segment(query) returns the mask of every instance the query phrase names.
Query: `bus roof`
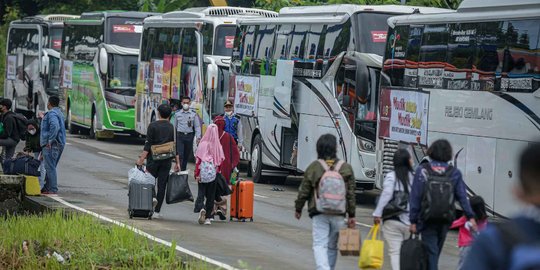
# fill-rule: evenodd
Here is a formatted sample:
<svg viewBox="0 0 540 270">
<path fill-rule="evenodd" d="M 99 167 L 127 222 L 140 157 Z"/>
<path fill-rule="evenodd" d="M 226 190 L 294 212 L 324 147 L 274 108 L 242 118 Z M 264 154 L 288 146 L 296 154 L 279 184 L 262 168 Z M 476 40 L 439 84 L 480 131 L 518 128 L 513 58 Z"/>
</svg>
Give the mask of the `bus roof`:
<svg viewBox="0 0 540 270">
<path fill-rule="evenodd" d="M 190 8 L 183 10 L 190 12 L 199 12 L 209 16 L 223 17 L 230 16 L 240 16 L 244 15 L 251 16 L 274 17 L 279 17 L 277 12 L 254 8 L 234 7 L 196 7 L 194 8 Z"/>
<path fill-rule="evenodd" d="M 112 11 L 104 11 L 86 12 L 81 14 L 81 19 L 101 19 L 114 16 L 115 17 L 137 18 L 144 18 L 160 14 L 160 13 L 147 12 L 125 11 L 118 11 L 114 10 Z"/>
<path fill-rule="evenodd" d="M 515 0 L 511 1 L 503 0 L 492 0 L 488 1 L 478 0 L 464 0 L 459 7 L 456 12 L 451 12 L 436 14 L 416 14 L 392 17 L 388 21 L 390 27 L 401 24 L 427 23 L 448 22 L 470 22 L 491 21 L 509 19 L 527 19 L 540 17 L 540 1 L 536 0 Z"/>
<path fill-rule="evenodd" d="M 423 14 L 438 13 L 450 11 L 447 9 L 417 6 L 397 5 L 365 5 L 343 4 L 338 5 L 328 5 L 312 6 L 290 7 L 284 7 L 279 12 L 279 16 L 296 16 L 300 15 L 304 16 L 309 15 L 315 16 L 320 15 L 327 15 L 346 14 L 351 15 L 355 13 L 363 11 L 387 13 L 405 14 L 414 12 L 417 10 Z"/>
<path fill-rule="evenodd" d="M 231 7 L 207 7 L 203 8 L 190 8 L 183 11 L 176 11 L 167 13 L 160 15 L 149 17 L 144 20 L 144 27 L 165 25 L 174 25 L 174 23 L 189 23 L 210 22 L 216 24 L 236 24 L 237 19 L 247 17 L 255 17 L 262 18 L 277 17 L 279 13 L 259 9 Z"/>
<path fill-rule="evenodd" d="M 81 17 L 77 15 L 61 14 L 51 14 L 47 15 L 38 15 L 22 18 L 23 19 L 13 21 L 12 24 L 45 24 L 57 26 L 63 26 L 63 22 L 67 20 L 80 18 L 78 17 Z"/>
</svg>

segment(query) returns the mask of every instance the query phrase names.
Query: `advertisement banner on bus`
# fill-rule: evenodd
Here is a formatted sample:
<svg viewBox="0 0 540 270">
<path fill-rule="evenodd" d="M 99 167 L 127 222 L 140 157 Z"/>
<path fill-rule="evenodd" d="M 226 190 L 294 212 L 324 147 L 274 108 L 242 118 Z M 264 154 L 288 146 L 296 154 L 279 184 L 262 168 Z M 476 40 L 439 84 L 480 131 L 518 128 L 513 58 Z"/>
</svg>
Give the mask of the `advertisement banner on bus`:
<svg viewBox="0 0 540 270">
<path fill-rule="evenodd" d="M 153 93 L 162 93 L 163 71 L 163 60 L 154 59 L 152 60 L 153 80 Z"/>
<path fill-rule="evenodd" d="M 175 99 L 179 99 L 181 95 L 180 90 L 181 77 L 182 57 L 181 55 L 173 55 L 172 59 L 171 78 L 172 83 L 171 90 L 171 98 Z"/>
<path fill-rule="evenodd" d="M 67 60 L 63 61 L 62 76 L 62 86 L 66 88 L 72 88 L 72 84 L 73 68 L 73 62 L 71 61 L 65 61 Z"/>
<path fill-rule="evenodd" d="M 242 115 L 256 116 L 259 84 L 259 77 L 240 76 L 236 76 L 236 81 L 235 94 L 236 92 L 235 101 L 235 112 Z"/>
<path fill-rule="evenodd" d="M 146 92 L 149 91 L 149 86 L 147 83 L 149 80 L 150 70 L 149 72 L 150 64 L 147 62 L 140 62 L 138 69 L 138 77 L 136 86 L 136 90 L 137 94 L 141 94 Z"/>
<path fill-rule="evenodd" d="M 425 92 L 400 90 L 383 88 L 381 92 L 380 101 L 380 114 L 379 137 L 409 143 L 418 143 L 422 145 L 427 145 L 428 105 L 429 107 L 429 93 Z"/>
<path fill-rule="evenodd" d="M 7 59 L 6 70 L 6 78 L 9 80 L 14 80 L 16 79 L 17 65 L 17 56 L 15 55 L 8 55 Z"/>
</svg>

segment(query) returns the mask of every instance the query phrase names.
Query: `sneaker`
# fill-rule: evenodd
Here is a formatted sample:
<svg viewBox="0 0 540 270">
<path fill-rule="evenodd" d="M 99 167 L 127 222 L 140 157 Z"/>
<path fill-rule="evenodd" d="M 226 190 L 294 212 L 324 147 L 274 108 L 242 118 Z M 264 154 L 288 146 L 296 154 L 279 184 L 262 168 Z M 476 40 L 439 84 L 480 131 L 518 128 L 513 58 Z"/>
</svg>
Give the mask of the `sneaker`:
<svg viewBox="0 0 540 270">
<path fill-rule="evenodd" d="M 205 223 L 205 219 L 206 211 L 207 210 L 203 209 L 199 212 L 199 216 L 198 221 L 200 225 L 201 223 L 201 225 Z"/>
<path fill-rule="evenodd" d="M 153 198 L 153 203 L 152 201 L 153 208 L 155 208 L 158 202 L 159 201 L 155 198 Z"/>
<path fill-rule="evenodd" d="M 152 216 L 153 219 L 161 219 L 163 217 L 159 212 L 155 212 Z"/>
<path fill-rule="evenodd" d="M 222 210 L 218 209 L 217 212 L 218 217 L 219 215 L 219 219 L 223 221 L 226 220 L 226 216 L 223 212 Z"/>
<path fill-rule="evenodd" d="M 43 192 L 40 194 L 47 195 L 56 195 L 57 193 L 56 192 L 46 191 L 44 192 Z"/>
<path fill-rule="evenodd" d="M 204 221 L 204 225 L 211 225 L 211 219 L 207 219 Z"/>
<path fill-rule="evenodd" d="M 212 222 L 214 222 L 216 220 L 213 218 L 208 219 Z"/>
</svg>

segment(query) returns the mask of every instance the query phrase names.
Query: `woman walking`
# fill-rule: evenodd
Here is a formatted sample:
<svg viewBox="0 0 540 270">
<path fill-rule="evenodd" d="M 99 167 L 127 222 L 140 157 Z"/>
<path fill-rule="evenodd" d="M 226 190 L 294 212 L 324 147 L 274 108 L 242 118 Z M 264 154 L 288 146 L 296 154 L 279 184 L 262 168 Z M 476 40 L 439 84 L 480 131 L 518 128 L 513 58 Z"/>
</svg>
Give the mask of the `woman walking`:
<svg viewBox="0 0 540 270">
<path fill-rule="evenodd" d="M 210 225 L 214 207 L 214 203 L 216 192 L 216 176 L 220 171 L 221 165 L 225 159 L 219 139 L 218 128 L 215 124 L 210 124 L 200 142 L 195 155 L 196 159 L 195 178 L 198 184 L 199 190 L 199 196 L 204 195 L 204 199 L 206 199 L 205 207 L 200 210 L 198 222 L 201 224 Z M 197 197 L 197 201 L 201 200 Z"/>
<path fill-rule="evenodd" d="M 395 270 L 400 270 L 400 251 L 402 242 L 410 236 L 409 228 L 410 224 L 409 217 L 409 212 L 408 195 L 411 189 L 413 179 L 412 170 L 412 159 L 408 151 L 404 149 L 399 149 L 394 155 L 393 161 L 394 171 L 388 173 L 384 179 L 383 188 L 380 199 L 373 214 L 375 225 L 383 222 L 382 229 L 385 239 L 388 244 L 392 269 Z M 398 196 L 407 200 L 406 207 L 403 211 L 391 211 L 394 213 L 389 213 L 384 209 L 391 203 L 395 205 Z"/>
</svg>

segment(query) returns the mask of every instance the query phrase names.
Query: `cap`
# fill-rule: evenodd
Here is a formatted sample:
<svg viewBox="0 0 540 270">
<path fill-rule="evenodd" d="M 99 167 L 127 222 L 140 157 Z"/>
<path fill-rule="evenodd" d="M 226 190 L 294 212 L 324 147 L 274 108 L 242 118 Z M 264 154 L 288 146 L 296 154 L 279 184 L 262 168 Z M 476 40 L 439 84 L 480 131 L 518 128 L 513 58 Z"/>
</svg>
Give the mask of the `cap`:
<svg viewBox="0 0 540 270">
<path fill-rule="evenodd" d="M 224 103 L 224 107 L 231 106 L 233 106 L 233 103 L 229 100 L 228 100 Z"/>
</svg>

